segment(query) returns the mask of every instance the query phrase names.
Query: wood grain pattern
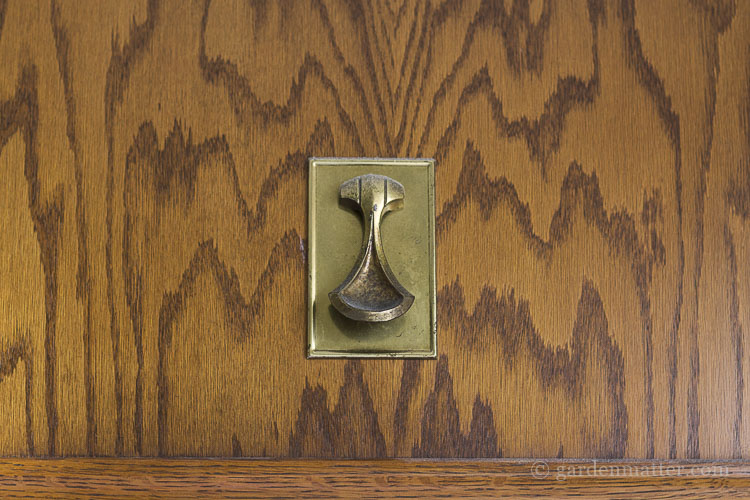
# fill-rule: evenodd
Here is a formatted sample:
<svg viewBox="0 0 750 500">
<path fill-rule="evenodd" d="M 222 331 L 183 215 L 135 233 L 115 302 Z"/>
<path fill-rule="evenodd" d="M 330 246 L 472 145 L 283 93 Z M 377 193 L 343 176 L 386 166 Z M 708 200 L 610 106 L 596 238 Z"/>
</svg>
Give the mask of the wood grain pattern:
<svg viewBox="0 0 750 500">
<path fill-rule="evenodd" d="M 0 0 L 0 223 L 0 455 L 388 457 L 560 457 L 728 459 L 750 457 L 747 336 L 750 308 L 750 3 L 727 0 L 563 0 L 190 1 Z M 438 361 L 305 360 L 306 161 L 309 156 L 435 157 L 436 169 L 438 320 Z"/>
<path fill-rule="evenodd" d="M 509 498 L 643 498 L 668 499 L 691 498 L 746 498 L 750 487 L 750 471 L 746 464 L 734 462 L 679 462 L 600 461 L 595 463 L 570 460 L 548 462 L 545 467 L 532 461 L 488 460 L 473 461 L 439 460 L 325 460 L 93 459 L 70 458 L 59 460 L 16 459 L 0 461 L 0 493 L 3 497 L 46 498 L 225 498 Z"/>
</svg>

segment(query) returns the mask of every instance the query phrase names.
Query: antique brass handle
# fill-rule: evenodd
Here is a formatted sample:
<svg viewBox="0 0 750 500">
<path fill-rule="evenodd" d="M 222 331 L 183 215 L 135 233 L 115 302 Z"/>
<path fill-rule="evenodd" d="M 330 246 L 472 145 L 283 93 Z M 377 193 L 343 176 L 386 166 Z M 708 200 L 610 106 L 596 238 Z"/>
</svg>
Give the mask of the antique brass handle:
<svg viewBox="0 0 750 500">
<path fill-rule="evenodd" d="M 338 287 L 329 293 L 329 298 L 333 306 L 343 315 L 353 320 L 373 322 L 387 321 L 403 315 L 411 306 L 415 297 L 398 282 L 388 264 L 382 243 L 380 230 L 381 220 L 386 213 L 401 209 L 404 202 L 404 188 L 400 183 L 388 177 L 372 174 L 365 174 L 346 181 L 340 185 L 340 201 L 352 204 L 362 213 L 364 221 L 364 235 L 361 250 L 356 263 L 347 277 Z"/>
</svg>

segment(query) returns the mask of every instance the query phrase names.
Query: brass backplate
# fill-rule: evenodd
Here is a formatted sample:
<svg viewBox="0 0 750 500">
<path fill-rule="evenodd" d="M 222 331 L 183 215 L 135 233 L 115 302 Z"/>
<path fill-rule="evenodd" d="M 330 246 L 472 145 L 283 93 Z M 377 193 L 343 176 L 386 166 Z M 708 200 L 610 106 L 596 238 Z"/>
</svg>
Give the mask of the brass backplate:
<svg viewBox="0 0 750 500">
<path fill-rule="evenodd" d="M 433 358 L 437 356 L 435 295 L 434 178 L 434 159 L 311 158 L 309 162 L 308 291 L 308 358 L 348 357 L 369 358 Z M 389 177 L 402 185 L 405 191 L 403 208 L 384 217 L 381 230 L 382 243 L 391 269 L 400 282 L 415 298 L 411 308 L 399 318 L 380 322 L 355 321 L 344 316 L 331 305 L 329 293 L 345 280 L 357 260 L 362 244 L 364 225 L 362 216 L 340 203 L 339 188 L 345 181 L 366 174 L 375 174 Z"/>
</svg>

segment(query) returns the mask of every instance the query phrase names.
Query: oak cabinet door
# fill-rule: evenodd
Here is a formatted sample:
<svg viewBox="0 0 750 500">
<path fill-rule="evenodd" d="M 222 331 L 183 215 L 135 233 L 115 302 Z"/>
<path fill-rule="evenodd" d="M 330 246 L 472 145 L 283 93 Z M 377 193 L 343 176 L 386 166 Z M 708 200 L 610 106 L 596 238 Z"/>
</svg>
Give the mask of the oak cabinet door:
<svg viewBox="0 0 750 500">
<path fill-rule="evenodd" d="M 0 437 L 0 455 L 358 457 L 535 457 L 738 458 L 750 454 L 747 339 L 750 318 L 750 2 L 333 0 L 271 1 L 50 1 L 0 0 Z M 307 160 L 314 157 L 434 158 L 438 359 L 307 360 Z"/>
</svg>

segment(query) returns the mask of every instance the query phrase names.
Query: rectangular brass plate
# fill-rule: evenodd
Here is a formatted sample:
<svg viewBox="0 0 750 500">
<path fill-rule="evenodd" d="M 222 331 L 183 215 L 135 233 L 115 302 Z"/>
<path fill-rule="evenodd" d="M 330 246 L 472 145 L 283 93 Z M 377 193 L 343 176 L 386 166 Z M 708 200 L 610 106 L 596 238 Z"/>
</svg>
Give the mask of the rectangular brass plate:
<svg viewBox="0 0 750 500">
<path fill-rule="evenodd" d="M 308 239 L 309 250 L 308 325 L 308 358 L 336 357 L 435 358 L 437 353 L 436 334 L 434 229 L 434 160 L 421 159 L 310 158 L 309 163 L 309 216 Z M 413 304 L 403 316 L 385 322 L 366 322 L 350 320 L 334 309 L 328 296 L 348 275 L 357 260 L 363 237 L 362 216 L 339 203 L 339 186 L 345 181 L 364 174 L 386 175 L 402 184 L 405 192 L 403 209 L 387 214 L 382 223 L 382 241 L 390 267 L 401 284 L 416 297 Z"/>
</svg>

